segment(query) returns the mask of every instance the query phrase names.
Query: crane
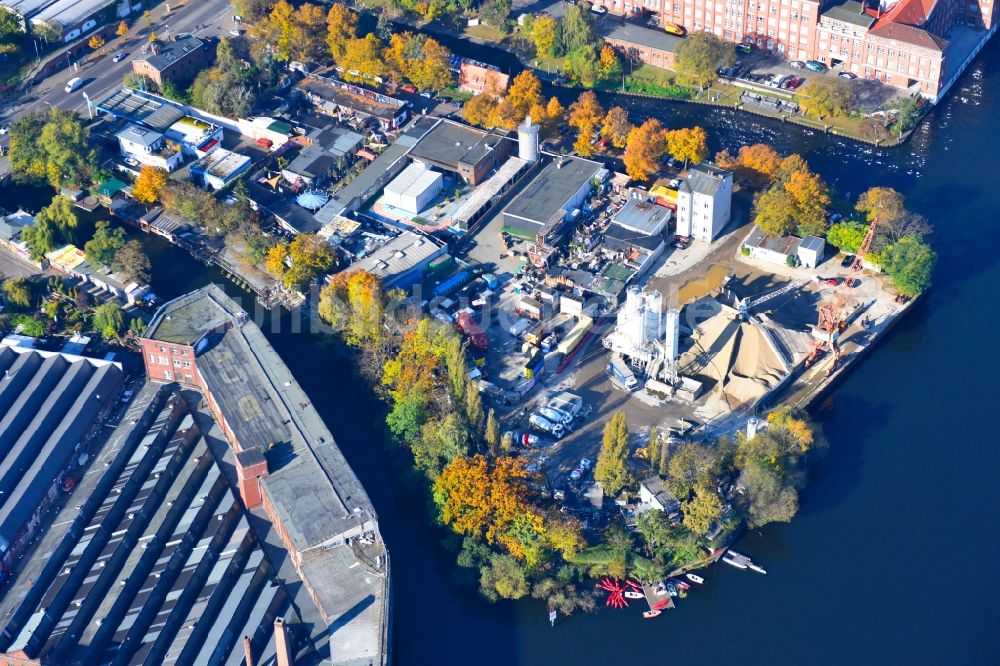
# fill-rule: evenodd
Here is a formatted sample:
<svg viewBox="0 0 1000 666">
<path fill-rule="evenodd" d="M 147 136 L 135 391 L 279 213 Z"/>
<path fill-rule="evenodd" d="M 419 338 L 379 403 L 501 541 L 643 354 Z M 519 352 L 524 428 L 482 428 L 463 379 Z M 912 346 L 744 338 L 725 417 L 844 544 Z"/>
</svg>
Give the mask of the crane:
<svg viewBox="0 0 1000 666">
<path fill-rule="evenodd" d="M 850 295 L 850 291 L 854 286 L 863 269 L 863 261 L 869 251 L 877 229 L 878 218 L 873 218 L 859 248 L 855 255 L 846 279 L 837 289 L 833 300 L 820 305 L 816 332 L 817 338 L 804 366 L 809 368 L 828 344 L 834 355 L 833 362 L 824 375 L 829 376 L 836 367 L 840 359 L 840 348 L 836 338 L 847 326 L 845 309 Z"/>
</svg>

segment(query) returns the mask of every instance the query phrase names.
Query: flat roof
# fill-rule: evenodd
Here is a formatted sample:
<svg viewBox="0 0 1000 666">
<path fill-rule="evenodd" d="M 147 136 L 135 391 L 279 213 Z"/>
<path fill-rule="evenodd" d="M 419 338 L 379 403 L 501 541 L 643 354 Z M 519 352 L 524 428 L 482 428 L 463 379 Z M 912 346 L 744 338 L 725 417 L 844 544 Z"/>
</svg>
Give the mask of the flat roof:
<svg viewBox="0 0 1000 666">
<path fill-rule="evenodd" d="M 654 251 L 665 243 L 665 239 L 659 235 L 653 236 L 641 231 L 625 227 L 617 223 L 611 223 L 604 233 L 606 238 L 614 243 L 629 245 L 646 249 L 650 251 Z"/>
<path fill-rule="evenodd" d="M 409 152 L 414 159 L 428 161 L 448 168 L 456 171 L 459 164 L 476 164 L 484 158 L 504 137 L 445 119 L 440 119 L 416 144 Z"/>
<path fill-rule="evenodd" d="M 503 211 L 504 215 L 524 220 L 535 225 L 547 226 L 553 223 L 569 200 L 604 169 L 600 163 L 577 157 L 556 157 L 544 167 L 514 198 Z"/>
<path fill-rule="evenodd" d="M 205 42 L 191 35 L 189 35 L 173 41 L 161 42 L 156 42 L 156 53 L 138 56 L 135 60 L 141 62 L 145 62 L 158 71 L 163 71 L 177 62 L 202 49 Z"/>
<path fill-rule="evenodd" d="M 400 195 L 408 194 L 416 195 L 430 188 L 442 178 L 443 174 L 415 163 L 408 166 L 385 187 L 385 192 Z"/>
<path fill-rule="evenodd" d="M 138 122 L 155 129 L 164 131 L 187 114 L 179 107 L 144 96 L 139 92 L 129 88 L 124 88 L 112 93 L 102 101 L 97 103 L 98 109 L 119 118 L 124 118 L 133 122 Z"/>
<path fill-rule="evenodd" d="M 444 252 L 444 245 L 432 237 L 410 231 L 404 231 L 366 257 L 354 263 L 352 267 L 369 272 L 385 280 L 404 273 Z"/>
<path fill-rule="evenodd" d="M 841 0 L 838 2 L 835 0 L 834 4 L 829 5 L 821 14 L 822 17 L 862 27 L 866 29 L 876 22 L 876 18 L 864 12 L 864 5 L 856 0 Z"/>
<path fill-rule="evenodd" d="M 613 16 L 609 14 L 601 18 L 595 22 L 596 31 L 603 37 L 632 43 L 672 53 L 676 53 L 684 38 L 671 35 L 660 29 L 650 28 L 627 21 L 623 23 L 620 16 Z"/>
<path fill-rule="evenodd" d="M 298 89 L 304 91 L 328 102 L 386 120 L 393 120 L 405 106 L 406 102 L 375 91 L 335 79 L 314 74 L 309 74 L 294 86 Z"/>
<path fill-rule="evenodd" d="M 239 171 L 251 162 L 250 157 L 218 147 L 191 165 L 193 169 L 197 169 L 216 177 L 224 179 Z"/>
</svg>

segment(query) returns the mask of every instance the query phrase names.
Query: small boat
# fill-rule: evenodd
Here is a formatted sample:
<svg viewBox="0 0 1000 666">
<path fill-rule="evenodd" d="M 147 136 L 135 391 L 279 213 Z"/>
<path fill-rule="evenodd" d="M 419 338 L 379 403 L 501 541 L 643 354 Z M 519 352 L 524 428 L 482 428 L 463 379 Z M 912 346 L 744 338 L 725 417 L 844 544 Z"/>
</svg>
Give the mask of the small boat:
<svg viewBox="0 0 1000 666">
<path fill-rule="evenodd" d="M 660 596 L 668 594 L 666 586 L 663 582 L 659 582 L 653 587 L 653 591 L 656 595 Z"/>
<path fill-rule="evenodd" d="M 679 595 L 677 589 L 671 581 L 666 584 L 666 589 L 671 597 L 675 597 Z"/>
<path fill-rule="evenodd" d="M 730 565 L 743 570 L 747 569 L 747 565 L 743 562 L 737 559 L 733 558 L 730 554 L 727 554 L 722 557 L 722 561 Z"/>
<path fill-rule="evenodd" d="M 695 583 L 700 584 L 704 584 L 704 579 L 698 575 L 691 573 L 687 573 L 686 576 L 689 580 Z"/>
<path fill-rule="evenodd" d="M 646 598 L 644 594 L 640 592 L 632 590 L 628 590 L 622 593 L 624 597 L 630 599 L 641 599 Z"/>
<path fill-rule="evenodd" d="M 673 581 L 673 583 L 678 589 L 683 590 L 687 590 L 691 589 L 690 584 L 680 580 Z"/>
<path fill-rule="evenodd" d="M 748 562 L 747 567 L 751 570 L 761 574 L 767 574 L 766 570 L 762 567 L 753 563 L 754 562 Z"/>
<path fill-rule="evenodd" d="M 643 612 L 643 617 L 646 619 L 651 619 L 658 616 L 663 612 L 660 610 L 651 610 Z"/>
</svg>

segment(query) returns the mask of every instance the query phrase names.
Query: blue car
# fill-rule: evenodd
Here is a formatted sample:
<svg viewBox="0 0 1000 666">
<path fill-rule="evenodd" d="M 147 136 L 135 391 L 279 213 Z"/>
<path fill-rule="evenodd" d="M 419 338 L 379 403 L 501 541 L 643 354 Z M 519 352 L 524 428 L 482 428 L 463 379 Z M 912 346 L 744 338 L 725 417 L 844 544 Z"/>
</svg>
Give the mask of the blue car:
<svg viewBox="0 0 1000 666">
<path fill-rule="evenodd" d="M 814 72 L 821 73 L 825 72 L 828 68 L 824 63 L 814 60 L 810 60 L 805 63 L 805 67 L 810 70 Z"/>
</svg>

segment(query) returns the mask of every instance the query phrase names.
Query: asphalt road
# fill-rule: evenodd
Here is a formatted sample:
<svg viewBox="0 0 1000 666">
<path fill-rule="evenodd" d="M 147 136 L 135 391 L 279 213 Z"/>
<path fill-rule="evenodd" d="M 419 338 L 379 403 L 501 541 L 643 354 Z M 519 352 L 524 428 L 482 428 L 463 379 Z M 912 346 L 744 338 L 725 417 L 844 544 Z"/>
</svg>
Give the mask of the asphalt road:
<svg viewBox="0 0 1000 666">
<path fill-rule="evenodd" d="M 124 75 L 132 70 L 131 60 L 140 55 L 142 48 L 147 42 L 150 31 L 140 19 L 128 34 L 109 43 L 103 56 L 89 62 L 82 62 L 52 74 L 21 97 L 0 106 L 0 122 L 7 124 L 21 116 L 51 106 L 87 114 L 85 94 L 96 102 L 121 85 Z M 188 0 L 183 6 L 172 3 L 173 10 L 166 16 L 162 5 L 153 10 L 154 21 L 153 30 L 161 41 L 165 41 L 180 33 L 188 33 L 207 38 L 225 35 L 236 26 L 233 20 L 226 0 Z M 84 79 L 84 86 L 73 93 L 66 93 L 64 89 L 67 81 L 78 76 Z M 113 62 L 113 55 L 120 50 L 128 51 L 128 57 L 117 63 Z"/>
</svg>

